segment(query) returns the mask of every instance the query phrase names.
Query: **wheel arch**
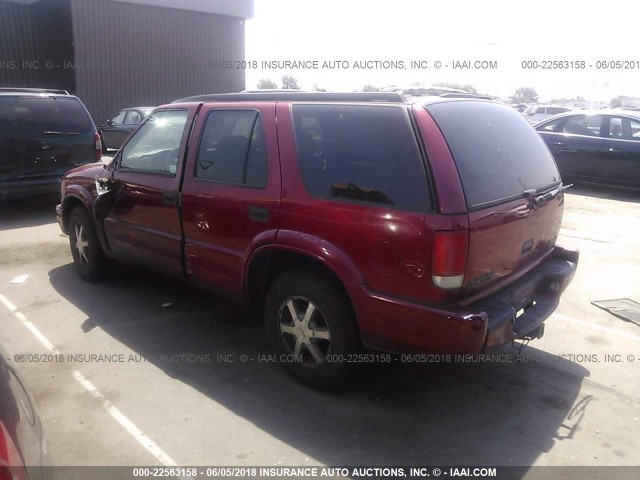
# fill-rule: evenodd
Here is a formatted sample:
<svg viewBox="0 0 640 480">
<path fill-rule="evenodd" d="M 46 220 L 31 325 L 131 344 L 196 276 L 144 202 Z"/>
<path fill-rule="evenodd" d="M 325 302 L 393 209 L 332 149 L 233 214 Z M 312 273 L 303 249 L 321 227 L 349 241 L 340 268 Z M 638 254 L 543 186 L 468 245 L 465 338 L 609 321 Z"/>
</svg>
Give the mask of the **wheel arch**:
<svg viewBox="0 0 640 480">
<path fill-rule="evenodd" d="M 311 272 L 334 286 L 351 310 L 355 317 L 354 304 L 345 283 L 361 283 L 362 278 L 359 274 L 353 277 L 345 278 L 339 274 L 341 269 L 337 269 L 323 258 L 308 252 L 288 246 L 276 245 L 262 246 L 254 252 L 247 263 L 245 279 L 245 297 L 253 306 L 263 306 L 269 288 L 273 281 L 285 272 L 294 270 Z"/>
</svg>

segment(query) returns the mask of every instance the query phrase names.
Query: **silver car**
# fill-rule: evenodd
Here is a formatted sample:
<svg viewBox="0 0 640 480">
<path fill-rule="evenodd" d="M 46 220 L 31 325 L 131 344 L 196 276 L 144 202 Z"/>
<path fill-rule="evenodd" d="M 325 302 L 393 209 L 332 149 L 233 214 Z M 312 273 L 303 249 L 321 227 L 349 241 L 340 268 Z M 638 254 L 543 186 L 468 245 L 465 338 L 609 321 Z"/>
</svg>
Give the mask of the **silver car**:
<svg viewBox="0 0 640 480">
<path fill-rule="evenodd" d="M 538 105 L 533 105 L 524 110 L 522 113 L 527 119 L 531 124 L 535 124 L 541 121 L 561 113 L 564 113 L 572 111 L 572 109 L 567 107 L 554 106 Z"/>
</svg>

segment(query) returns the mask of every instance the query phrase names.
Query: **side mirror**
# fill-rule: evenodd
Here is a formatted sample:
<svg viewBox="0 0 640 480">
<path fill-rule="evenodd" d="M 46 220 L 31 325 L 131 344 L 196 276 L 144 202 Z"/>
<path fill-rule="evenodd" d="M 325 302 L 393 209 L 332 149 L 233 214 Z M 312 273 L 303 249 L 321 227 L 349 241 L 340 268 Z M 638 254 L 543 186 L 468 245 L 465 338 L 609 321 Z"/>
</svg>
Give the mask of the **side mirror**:
<svg viewBox="0 0 640 480">
<path fill-rule="evenodd" d="M 95 182 L 97 196 L 93 203 L 94 214 L 97 219 L 101 221 L 105 219 L 109 214 L 113 204 L 113 200 L 114 180 L 107 178 L 102 178 L 96 177 Z"/>
<path fill-rule="evenodd" d="M 107 119 L 105 123 L 107 125 L 112 125 L 112 121 L 111 119 Z"/>
</svg>

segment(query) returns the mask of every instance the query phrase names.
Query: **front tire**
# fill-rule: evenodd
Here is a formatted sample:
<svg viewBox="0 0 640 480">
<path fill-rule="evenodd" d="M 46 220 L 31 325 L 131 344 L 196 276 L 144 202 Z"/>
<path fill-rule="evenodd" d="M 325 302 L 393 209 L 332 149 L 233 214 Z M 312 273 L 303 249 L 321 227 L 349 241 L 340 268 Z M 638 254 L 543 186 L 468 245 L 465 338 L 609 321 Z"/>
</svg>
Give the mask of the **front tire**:
<svg viewBox="0 0 640 480">
<path fill-rule="evenodd" d="M 76 269 L 83 278 L 90 281 L 95 281 L 103 279 L 107 273 L 107 260 L 104 254 L 90 216 L 84 207 L 76 207 L 72 212 L 69 219 L 69 237 L 70 247 Z"/>
<path fill-rule="evenodd" d="M 320 389 L 334 389 L 344 384 L 352 372 L 352 365 L 348 360 L 349 355 L 358 351 L 360 344 L 355 319 L 347 299 L 331 283 L 316 275 L 306 272 L 292 271 L 283 274 L 274 281 L 268 293 L 265 310 L 265 320 L 267 335 L 276 353 L 278 359 L 292 376 L 302 383 L 310 387 Z"/>
</svg>

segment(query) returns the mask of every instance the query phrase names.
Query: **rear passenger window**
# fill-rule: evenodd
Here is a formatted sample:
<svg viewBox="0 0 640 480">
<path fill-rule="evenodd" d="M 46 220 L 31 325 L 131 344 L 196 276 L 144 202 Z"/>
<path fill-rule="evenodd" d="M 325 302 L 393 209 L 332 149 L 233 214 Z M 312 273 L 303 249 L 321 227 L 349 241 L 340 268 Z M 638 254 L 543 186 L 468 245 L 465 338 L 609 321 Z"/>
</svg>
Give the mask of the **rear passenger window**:
<svg viewBox="0 0 640 480">
<path fill-rule="evenodd" d="M 265 187 L 267 183 L 267 163 L 265 137 L 260 116 L 256 110 L 212 110 L 208 116 L 203 131 L 198 153 L 196 172 L 196 178 L 245 185 L 255 187 Z"/>
<path fill-rule="evenodd" d="M 407 111 L 403 107 L 377 106 L 293 105 L 293 115 L 299 164 L 305 187 L 312 196 L 330 199 L 340 199 L 375 204 L 416 211 L 425 211 L 431 208 L 429 191 L 424 166 Z"/>
</svg>

